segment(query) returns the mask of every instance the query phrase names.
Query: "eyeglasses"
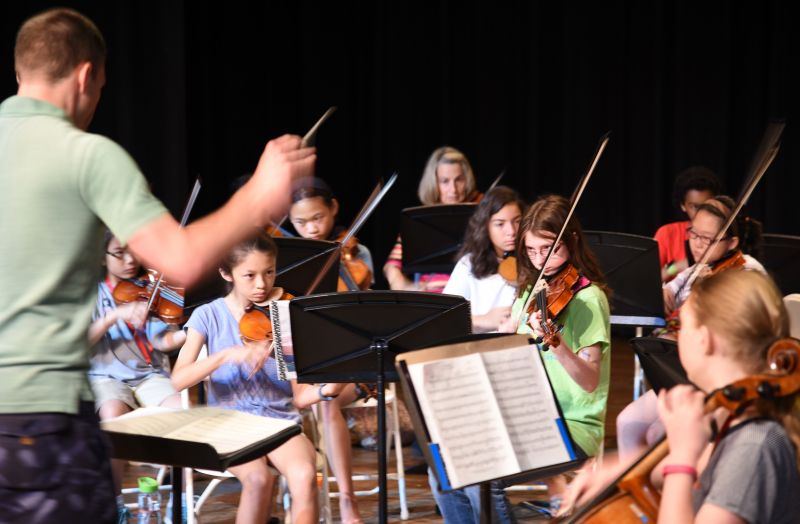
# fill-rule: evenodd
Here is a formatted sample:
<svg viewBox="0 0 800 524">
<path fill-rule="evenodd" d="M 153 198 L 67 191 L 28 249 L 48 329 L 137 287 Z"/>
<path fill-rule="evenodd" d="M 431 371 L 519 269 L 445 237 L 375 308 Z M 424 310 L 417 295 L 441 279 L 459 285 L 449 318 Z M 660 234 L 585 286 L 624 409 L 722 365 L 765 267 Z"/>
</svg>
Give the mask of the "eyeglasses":
<svg viewBox="0 0 800 524">
<path fill-rule="evenodd" d="M 538 258 L 546 258 L 552 246 L 554 254 L 561 248 L 563 242 L 559 242 L 557 245 L 544 247 L 540 250 L 537 251 L 536 249 L 530 247 L 526 247 L 526 252 L 528 256 L 531 260 Z"/>
<path fill-rule="evenodd" d="M 133 254 L 126 250 L 121 250 L 116 252 L 106 251 L 106 254 L 114 258 L 119 260 L 123 260 L 126 256 L 133 258 Z"/>
<path fill-rule="evenodd" d="M 700 235 L 691 227 L 687 228 L 687 233 L 690 240 L 698 241 L 703 245 L 709 246 L 713 242 L 715 237 L 709 237 Z M 721 240 L 724 240 L 730 237 L 724 236 Z"/>
</svg>

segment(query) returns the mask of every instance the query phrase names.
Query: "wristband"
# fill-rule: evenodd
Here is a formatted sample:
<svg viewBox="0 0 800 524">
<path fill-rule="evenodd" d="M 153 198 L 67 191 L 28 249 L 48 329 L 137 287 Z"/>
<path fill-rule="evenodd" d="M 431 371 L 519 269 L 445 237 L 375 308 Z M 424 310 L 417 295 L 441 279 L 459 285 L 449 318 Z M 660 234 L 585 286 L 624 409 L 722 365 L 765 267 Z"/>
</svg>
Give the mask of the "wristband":
<svg viewBox="0 0 800 524">
<path fill-rule="evenodd" d="M 318 393 L 320 399 L 324 401 L 329 401 L 334 399 L 337 398 L 338 394 L 336 395 L 332 395 L 328 396 L 323 393 L 323 389 L 327 384 L 328 383 L 324 383 L 319 386 Z"/>
<path fill-rule="evenodd" d="M 666 271 L 667 275 L 671 276 L 675 276 L 678 272 L 677 267 L 675 263 L 671 263 L 667 266 Z"/>
<path fill-rule="evenodd" d="M 662 475 L 665 477 L 671 474 L 686 474 L 691 476 L 693 481 L 697 479 L 697 471 L 694 467 L 686 465 L 664 465 L 662 471 Z"/>
</svg>

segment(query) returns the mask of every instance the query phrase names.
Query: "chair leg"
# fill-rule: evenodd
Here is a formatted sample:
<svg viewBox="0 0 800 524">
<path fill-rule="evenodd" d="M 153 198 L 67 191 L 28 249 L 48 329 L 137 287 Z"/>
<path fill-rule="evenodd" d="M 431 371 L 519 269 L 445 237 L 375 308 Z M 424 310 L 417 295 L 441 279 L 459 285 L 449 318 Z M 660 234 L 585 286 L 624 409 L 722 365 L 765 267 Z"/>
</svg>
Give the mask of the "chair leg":
<svg viewBox="0 0 800 524">
<path fill-rule="evenodd" d="M 196 509 L 194 503 L 194 497 L 193 470 L 190 468 L 182 468 L 182 474 L 184 475 L 185 497 L 187 506 L 186 511 L 187 524 L 196 524 L 196 517 L 195 513 Z M 181 502 L 173 500 L 173 504 L 179 503 Z"/>
<path fill-rule="evenodd" d="M 398 490 L 401 512 L 401 520 L 407 520 L 409 516 L 406 493 L 406 488 L 401 433 L 401 429 L 399 420 L 398 401 L 397 393 L 395 384 L 391 382 L 390 389 L 393 397 L 392 408 L 392 433 L 394 441 L 396 459 Z"/>
<path fill-rule="evenodd" d="M 199 514 L 202 507 L 205 502 L 210 496 L 216 488 L 224 479 L 215 478 L 210 481 L 208 486 L 203 492 L 197 502 L 195 506 L 195 510 L 196 514 Z"/>
</svg>

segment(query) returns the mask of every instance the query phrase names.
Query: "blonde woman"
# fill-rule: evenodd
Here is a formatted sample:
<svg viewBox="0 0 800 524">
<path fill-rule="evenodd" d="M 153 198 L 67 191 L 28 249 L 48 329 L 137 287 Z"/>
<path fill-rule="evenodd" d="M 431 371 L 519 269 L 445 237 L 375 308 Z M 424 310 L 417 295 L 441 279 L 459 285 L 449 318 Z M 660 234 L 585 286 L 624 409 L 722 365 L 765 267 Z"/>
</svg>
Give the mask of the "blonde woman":
<svg viewBox="0 0 800 524">
<path fill-rule="evenodd" d="M 435 150 L 428 159 L 419 184 L 418 195 L 423 205 L 453 204 L 479 201 L 482 196 L 476 189 L 475 178 L 469 161 L 462 152 L 454 148 L 446 146 Z M 413 280 L 403 273 L 402 262 L 402 243 L 399 237 L 384 266 L 383 270 L 391 289 L 419 291 L 442 292 L 449 278 L 449 274 L 416 274 Z"/>
</svg>

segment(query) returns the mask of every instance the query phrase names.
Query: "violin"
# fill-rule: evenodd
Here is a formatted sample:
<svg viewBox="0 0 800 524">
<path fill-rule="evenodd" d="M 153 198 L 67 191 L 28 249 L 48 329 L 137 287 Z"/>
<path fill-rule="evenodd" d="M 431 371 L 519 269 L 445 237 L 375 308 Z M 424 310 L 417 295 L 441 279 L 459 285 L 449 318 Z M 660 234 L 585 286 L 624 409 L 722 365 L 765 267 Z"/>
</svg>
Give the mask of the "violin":
<svg viewBox="0 0 800 524">
<path fill-rule="evenodd" d="M 546 346 L 556 346 L 560 345 L 559 327 L 555 324 L 555 320 L 568 305 L 578 291 L 589 285 L 588 281 L 582 279 L 574 265 L 568 263 L 557 273 L 548 279 L 542 281 L 538 289 L 534 289 L 535 299 L 529 303 L 526 311 L 530 318 L 537 311 L 541 311 L 541 326 L 544 333 L 543 340 Z"/>
<path fill-rule="evenodd" d="M 186 321 L 184 309 L 185 288 L 166 285 L 163 281 L 159 284 L 156 271 L 149 270 L 139 277 L 120 281 L 115 287 L 112 294 L 115 302 L 118 305 L 139 301 L 147 302 L 150 306 L 149 313 L 159 318 L 167 324 L 180 324 Z"/>
<path fill-rule="evenodd" d="M 706 274 L 701 274 L 699 271 L 697 272 L 698 278 L 703 277 L 703 278 L 723 272 L 732 269 L 744 269 L 746 262 L 743 254 L 739 249 L 729 255 L 711 264 L 710 271 Z M 680 328 L 680 308 L 676 308 L 670 312 L 665 319 L 668 332 L 677 333 Z"/>
<path fill-rule="evenodd" d="M 518 278 L 517 259 L 514 251 L 509 252 L 504 252 L 503 259 L 498 266 L 498 272 L 509 284 L 516 286 Z"/>
<path fill-rule="evenodd" d="M 721 272 L 731 269 L 743 268 L 746 263 L 746 261 L 741 250 L 736 250 L 728 256 L 721 259 L 711 265 L 711 270 L 710 275 L 714 275 Z"/>
<path fill-rule="evenodd" d="M 346 239 L 347 231 L 344 231 L 335 238 L 339 242 L 346 241 L 342 246 L 341 250 L 340 265 L 340 275 L 338 281 L 337 291 L 352 291 L 365 290 L 370 286 L 372 279 L 372 272 L 364 261 L 358 258 L 358 242 L 356 238 L 352 236 Z"/>
<path fill-rule="evenodd" d="M 244 343 L 252 343 L 268 341 L 272 341 L 273 337 L 273 328 L 271 320 L 271 315 L 268 307 L 255 304 L 251 304 L 240 319 L 239 324 L 240 334 Z M 281 290 L 278 300 L 291 300 L 294 296 Z"/>
<path fill-rule="evenodd" d="M 590 503 L 565 521 L 572 523 L 597 524 L 610 523 L 619 524 L 653 522 L 657 521 L 660 502 L 660 494 L 650 481 L 650 473 L 670 452 L 665 438 L 655 446 Z M 758 409 L 759 403 L 768 403 L 776 399 L 796 394 L 800 389 L 800 370 L 797 365 L 800 352 L 800 341 L 791 338 L 777 340 L 770 348 L 767 357 L 770 372 L 745 378 L 714 391 L 707 396 L 704 411 L 710 413 L 721 407 L 736 415 L 754 403 Z"/>
</svg>

